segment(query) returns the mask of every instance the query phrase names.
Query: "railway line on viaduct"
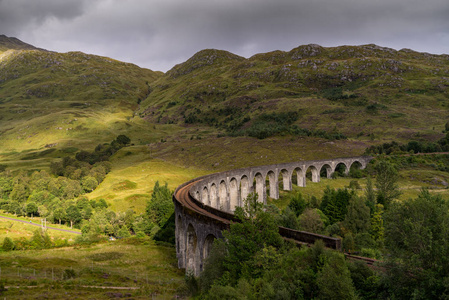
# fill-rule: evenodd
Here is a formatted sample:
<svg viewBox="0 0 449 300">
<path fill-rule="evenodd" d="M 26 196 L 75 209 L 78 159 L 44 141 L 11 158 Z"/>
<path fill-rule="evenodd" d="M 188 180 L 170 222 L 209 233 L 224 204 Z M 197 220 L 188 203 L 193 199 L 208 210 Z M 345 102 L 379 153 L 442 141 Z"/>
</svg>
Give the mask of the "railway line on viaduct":
<svg viewBox="0 0 449 300">
<path fill-rule="evenodd" d="M 231 223 L 238 221 L 233 214 L 237 206 L 242 206 L 243 200 L 252 192 L 256 192 L 259 196 L 259 201 L 266 204 L 268 196 L 274 199 L 279 199 L 280 184 L 283 190 L 292 190 L 293 179 L 296 178 L 296 186 L 305 187 L 307 182 L 306 174 L 311 173 L 311 182 L 319 182 L 322 173 L 329 179 L 338 168 L 343 168 L 346 173 L 354 166 L 364 169 L 373 157 L 355 157 L 324 160 L 307 161 L 252 167 L 227 171 L 199 177 L 183 184 L 176 189 L 173 198 L 175 206 L 176 244 L 176 251 L 179 268 L 185 268 L 187 272 L 191 272 L 197 277 L 203 269 L 203 263 L 209 254 L 214 240 L 218 238 L 223 238 L 222 231 L 228 229 Z M 279 233 L 285 238 L 300 244 L 312 244 L 317 240 L 322 240 L 327 247 L 341 251 L 341 239 L 326 236 L 287 228 L 279 227 Z M 367 264 L 372 264 L 374 260 L 353 257 L 351 258 L 365 260 Z"/>
</svg>

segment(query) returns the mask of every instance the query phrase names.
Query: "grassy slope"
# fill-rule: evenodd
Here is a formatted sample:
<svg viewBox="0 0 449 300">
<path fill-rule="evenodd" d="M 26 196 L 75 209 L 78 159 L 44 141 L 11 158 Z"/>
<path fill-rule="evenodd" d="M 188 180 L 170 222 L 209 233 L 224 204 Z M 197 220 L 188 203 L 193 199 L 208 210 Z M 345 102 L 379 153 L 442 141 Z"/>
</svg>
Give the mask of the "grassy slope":
<svg viewBox="0 0 449 300">
<path fill-rule="evenodd" d="M 256 55 L 248 59 L 241 58 L 224 51 L 212 50 L 202 50 L 184 63 L 176 66 L 151 85 L 151 95 L 142 103 L 140 115 L 150 120 L 165 123 L 182 123 L 186 116 L 195 116 L 202 121 L 219 127 L 241 121 L 246 117 L 253 118 L 265 112 L 296 111 L 301 115 L 296 124 L 311 129 L 337 130 L 350 137 L 369 142 L 395 139 L 400 140 L 423 137 L 433 139 L 441 137 L 441 130 L 449 117 L 449 99 L 447 94 L 449 67 L 448 55 L 431 55 L 405 50 L 398 51 L 373 45 L 327 48 L 314 45 L 305 45 L 286 52 L 278 51 Z M 336 87 L 341 89 L 339 99 L 329 100 Z M 252 125 L 250 121 L 243 124 L 243 128 Z"/>
<path fill-rule="evenodd" d="M 138 106 L 138 102 L 146 97 L 148 90 L 148 83 L 160 76 L 158 73 L 132 65 L 101 57 L 74 52 L 64 54 L 34 50 L 10 50 L 3 53 L 0 63 L 0 128 L 2 144 L 1 151 L 3 155 L 30 149 L 38 150 L 57 145 L 59 148 L 75 146 L 81 148 L 93 147 L 100 142 L 109 142 L 117 135 L 124 132 L 135 125 L 142 132 L 142 122 L 132 120 L 134 111 Z"/>
<path fill-rule="evenodd" d="M 35 230 L 39 230 L 39 227 L 34 226 L 26 223 L 17 222 L 0 218 L 0 245 L 2 244 L 5 237 L 9 237 L 14 240 L 23 237 L 29 239 L 32 237 Z M 72 233 L 62 232 L 63 231 L 53 230 L 49 229 L 47 232 L 52 239 L 58 238 L 61 239 L 65 239 L 69 241 L 73 241 L 77 235 Z M 37 224 L 41 224 L 41 218 L 19 218 L 20 219 L 28 221 L 32 220 L 33 223 Z M 66 226 L 56 224 L 47 224 L 48 226 L 65 229 L 68 227 Z M 7 217 L 13 217 L 13 216 L 6 214 L 1 214 Z M 73 229 L 71 230 L 77 231 L 77 229 Z"/>
<path fill-rule="evenodd" d="M 64 54 L 33 50 L 32 46 L 9 39 L 3 39 L 4 48 L 20 49 L 2 52 L 0 83 L 0 161 L 12 169 L 47 169 L 50 162 L 80 149 L 92 149 L 100 142 L 108 142 L 121 133 L 130 136 L 135 146 L 122 150 L 113 157 L 114 168 L 99 188 L 88 198 L 105 198 L 115 210 L 133 209 L 141 213 L 156 180 L 166 181 L 172 189 L 184 181 L 203 174 L 241 167 L 290 161 L 360 155 L 368 145 L 395 138 L 400 140 L 412 137 L 434 139 L 440 136 L 442 127 L 448 116 L 449 103 L 446 92 L 447 83 L 442 75 L 448 72 L 447 56 L 438 56 L 406 51 L 399 51 L 373 46 L 324 48 L 314 45 L 301 46 L 289 52 L 278 51 L 257 55 L 247 59 L 219 50 L 202 50 L 184 63 L 176 66 L 164 75 L 106 58 L 74 52 Z M 247 137 L 216 137 L 224 129 L 216 128 L 246 117 L 253 118 L 263 112 L 293 111 L 299 111 L 300 119 L 295 123 L 301 127 L 335 130 L 347 134 L 351 139 L 344 141 L 330 141 L 318 138 L 286 137 L 274 137 L 263 140 Z M 201 117 L 208 115 L 216 118 L 217 126 L 185 125 L 183 117 L 193 113 Z M 344 95 L 352 96 L 347 99 L 328 100 L 327 90 L 341 86 Z M 136 187 L 120 189 L 125 179 L 135 183 Z M 367 106 L 374 103 L 380 104 L 373 111 L 368 111 Z M 251 126 L 251 120 L 243 126 Z"/>
<path fill-rule="evenodd" d="M 100 299 L 110 299 L 110 293 L 130 293 L 134 299 L 148 299 L 151 295 L 166 299 L 170 299 L 179 294 L 179 290 L 183 283 L 184 274 L 178 268 L 174 249 L 170 247 L 157 246 L 151 241 L 131 240 L 120 240 L 83 248 L 74 248 L 70 247 L 48 250 L 3 252 L 0 259 L 0 265 L 2 272 L 2 279 L 6 279 L 6 286 L 16 286 L 1 294 L 9 299 L 23 299 L 24 295 L 28 298 L 39 299 L 70 297 L 77 299 L 91 298 Z M 102 286 L 135 287 L 139 290 L 119 290 L 87 288 L 82 286 Z M 72 269 L 75 273 L 75 278 L 68 280 L 61 280 L 65 269 Z M 30 289 L 26 286 L 36 286 Z"/>
</svg>

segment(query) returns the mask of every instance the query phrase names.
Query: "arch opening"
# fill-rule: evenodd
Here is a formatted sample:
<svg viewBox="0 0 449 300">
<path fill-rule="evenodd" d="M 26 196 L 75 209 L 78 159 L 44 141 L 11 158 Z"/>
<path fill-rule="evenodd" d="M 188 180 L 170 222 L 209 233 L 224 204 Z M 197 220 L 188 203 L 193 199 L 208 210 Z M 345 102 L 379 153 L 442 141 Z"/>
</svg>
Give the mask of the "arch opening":
<svg viewBox="0 0 449 300">
<path fill-rule="evenodd" d="M 325 164 L 321 167 L 320 172 L 320 177 L 327 178 L 332 178 L 333 170 L 332 172 L 332 168 L 329 164 Z"/>
<path fill-rule="evenodd" d="M 362 178 L 363 176 L 363 174 L 361 170 L 363 169 L 363 167 L 362 163 L 358 161 L 354 161 L 351 165 L 349 169 L 349 176 L 355 178 Z"/>
<path fill-rule="evenodd" d="M 201 272 L 203 269 L 204 263 L 207 258 L 209 257 L 213 244 L 213 243 L 216 238 L 213 234 L 209 234 L 206 238 L 203 245 L 202 255 L 202 259 Z"/>
<path fill-rule="evenodd" d="M 340 177 L 344 177 L 348 175 L 349 171 L 349 170 L 345 163 L 341 162 L 337 164 L 334 171 L 335 175 L 333 176 Z"/>
</svg>

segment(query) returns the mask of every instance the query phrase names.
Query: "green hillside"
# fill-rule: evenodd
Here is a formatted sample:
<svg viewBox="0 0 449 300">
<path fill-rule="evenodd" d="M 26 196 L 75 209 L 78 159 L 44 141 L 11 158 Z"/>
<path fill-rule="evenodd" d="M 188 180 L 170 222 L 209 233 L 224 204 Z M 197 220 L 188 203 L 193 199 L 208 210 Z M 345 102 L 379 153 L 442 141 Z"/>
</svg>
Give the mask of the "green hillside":
<svg viewBox="0 0 449 300">
<path fill-rule="evenodd" d="M 24 150 L 35 149 L 74 147 L 81 148 L 94 146 L 100 142 L 106 142 L 129 127 L 140 101 L 148 95 L 148 84 L 158 78 L 160 74 L 131 64 L 119 62 L 112 59 L 76 52 L 58 53 L 41 50 L 28 50 L 34 48 L 15 39 L 2 36 L 0 40 L 0 115 L 1 153 L 20 152 Z"/>
<path fill-rule="evenodd" d="M 444 135 L 443 130 L 449 118 L 448 78 L 449 60 L 447 55 L 433 55 L 405 50 L 397 51 L 372 45 L 325 48 L 315 45 L 300 46 L 288 52 L 278 51 L 255 55 L 248 59 L 221 50 L 203 50 L 164 74 L 108 58 L 76 52 L 59 53 L 38 49 L 14 38 L 0 37 L 0 163 L 12 170 L 49 170 L 50 163 L 83 150 L 91 151 L 100 143 L 108 143 L 121 133 L 130 136 L 132 145 L 111 156 L 112 170 L 89 198 L 105 198 L 117 211 L 131 207 L 141 212 L 156 180 L 167 181 L 170 189 L 195 176 L 235 168 L 299 160 L 320 159 L 363 154 L 367 147 L 393 140 L 401 142 L 416 140 L 436 141 Z M 137 189 L 116 192 L 113 187 L 127 179 L 137 184 Z"/>
<path fill-rule="evenodd" d="M 277 51 L 255 55 L 248 60 L 225 51 L 213 50 L 200 51 L 184 63 L 176 66 L 151 85 L 151 93 L 141 105 L 140 116 L 153 122 L 183 124 L 201 124 L 214 127 L 226 134 L 263 137 L 307 130 L 324 130 L 332 136 L 336 133 L 370 143 L 383 140 L 438 139 L 445 124 L 449 118 L 449 97 L 448 92 L 449 56 L 420 53 L 405 49 L 398 51 L 373 45 L 326 48 L 316 45 L 304 45 L 287 52 Z M 268 131 L 261 123 L 270 124 L 272 128 Z"/>
</svg>

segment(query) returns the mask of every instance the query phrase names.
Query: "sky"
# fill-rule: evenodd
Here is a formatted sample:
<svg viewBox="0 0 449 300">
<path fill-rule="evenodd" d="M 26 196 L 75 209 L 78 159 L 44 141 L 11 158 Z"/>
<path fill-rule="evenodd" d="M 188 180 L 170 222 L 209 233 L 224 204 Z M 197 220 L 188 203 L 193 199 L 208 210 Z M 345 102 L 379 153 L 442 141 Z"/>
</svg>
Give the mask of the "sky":
<svg viewBox="0 0 449 300">
<path fill-rule="evenodd" d="M 198 51 L 211 48 L 225 50 L 247 58 L 255 54 L 278 50 L 289 51 L 297 46 L 314 43 L 326 47 L 345 45 L 373 44 L 398 50 L 404 48 L 436 54 L 449 54 L 449 0 L 228 0 L 13 0 L 0 0 L 0 34 L 17 38 L 34 46 L 58 52 L 79 51 L 90 54 L 100 55 L 135 64 L 152 70 L 165 72 L 177 64 L 184 62 Z"/>
</svg>

